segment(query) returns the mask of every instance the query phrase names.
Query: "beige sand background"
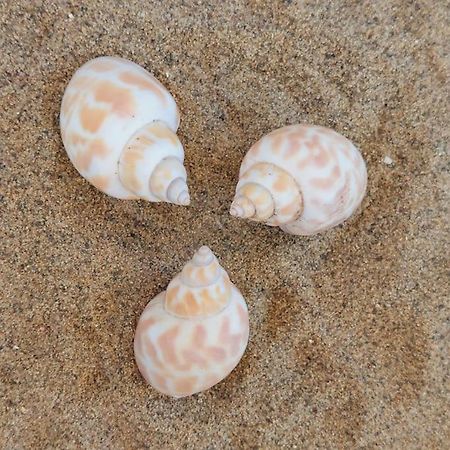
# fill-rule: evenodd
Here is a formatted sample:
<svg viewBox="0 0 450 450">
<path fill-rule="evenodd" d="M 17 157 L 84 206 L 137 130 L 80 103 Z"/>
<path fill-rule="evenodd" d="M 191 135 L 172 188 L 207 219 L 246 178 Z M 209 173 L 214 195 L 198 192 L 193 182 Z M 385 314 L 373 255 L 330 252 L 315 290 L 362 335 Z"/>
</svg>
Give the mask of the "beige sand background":
<svg viewBox="0 0 450 450">
<path fill-rule="evenodd" d="M 81 448 L 98 449 L 182 448 L 197 449 L 282 448 L 373 449 L 440 449 L 449 448 L 448 291 L 448 164 L 449 110 L 448 67 L 450 4 L 443 1 L 243 1 L 5 1 L 1 2 L 0 118 L 1 174 L 0 437 L 1 449 Z M 179 135 L 185 147 L 192 197 L 190 208 L 113 200 L 97 191 L 77 174 L 64 152 L 59 133 L 58 118 L 61 96 L 71 75 L 82 63 L 98 55 L 117 55 L 131 59 L 154 73 L 174 93 L 183 115 Z M 143 383 L 133 360 L 132 341 L 136 322 L 147 301 L 162 290 L 200 244 L 210 245 L 248 301 L 252 336 L 245 356 L 231 376 L 208 392 L 178 401 L 163 397 Z M 252 143 L 271 129 L 302 121 L 333 127 L 358 144 L 369 167 L 368 193 L 360 213 L 346 225 L 314 238 L 291 237 L 271 228 L 233 219 L 228 213 L 241 159 Z M 393 165 L 382 163 L 385 155 L 393 159 Z"/>
</svg>

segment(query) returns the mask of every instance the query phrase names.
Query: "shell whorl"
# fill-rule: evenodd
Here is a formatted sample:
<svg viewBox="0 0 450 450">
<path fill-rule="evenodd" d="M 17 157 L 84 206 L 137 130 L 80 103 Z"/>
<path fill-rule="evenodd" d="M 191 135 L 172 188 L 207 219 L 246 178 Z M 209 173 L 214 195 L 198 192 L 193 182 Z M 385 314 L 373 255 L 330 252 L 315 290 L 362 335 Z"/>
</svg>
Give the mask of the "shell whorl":
<svg viewBox="0 0 450 450">
<path fill-rule="evenodd" d="M 301 124 L 284 127 L 269 133 L 252 146 L 242 161 L 235 198 L 230 211 L 232 215 L 261 221 L 269 225 L 277 225 L 288 233 L 302 235 L 311 235 L 328 229 L 341 223 L 351 216 L 360 204 L 364 196 L 367 182 L 367 173 L 365 163 L 358 149 L 346 138 L 333 130 L 319 126 Z M 266 221 L 264 214 L 259 217 L 253 200 L 242 189 L 250 184 L 266 186 L 274 171 L 279 174 L 286 173 L 288 181 L 280 183 L 283 188 L 275 191 L 272 186 L 267 190 L 272 194 L 274 206 L 274 215 Z M 277 202 L 288 192 L 292 197 L 291 211 L 282 218 L 277 213 Z M 252 194 L 261 193 L 262 189 L 257 187 Z"/>
<path fill-rule="evenodd" d="M 61 133 L 65 149 L 74 166 L 83 177 L 100 190 L 113 197 L 121 199 L 145 199 L 151 201 L 165 201 L 184 205 L 190 203 L 186 182 L 186 172 L 183 166 L 184 153 L 183 148 L 176 135 L 180 119 L 176 102 L 168 90 L 152 75 L 139 65 L 124 59 L 112 57 L 99 57 L 87 62 L 76 71 L 66 88 L 61 105 L 60 118 Z"/>
<path fill-rule="evenodd" d="M 290 174 L 275 164 L 260 162 L 253 165 L 244 173 L 240 177 L 236 190 L 236 194 L 234 199 L 230 208 L 230 214 L 236 217 L 243 218 L 247 218 L 255 221 L 264 222 L 269 225 L 274 226 L 291 222 L 297 218 L 301 213 L 302 209 L 302 196 L 297 184 Z"/>
<path fill-rule="evenodd" d="M 177 136 L 163 122 L 154 122 L 145 126 L 136 132 L 128 142 L 122 152 L 119 162 L 119 176 L 124 186 L 135 195 L 140 198 L 155 202 L 164 201 L 181 205 L 188 205 L 190 201 L 186 182 L 187 174 L 183 165 L 184 155 L 183 148 Z"/>
<path fill-rule="evenodd" d="M 227 273 L 220 265 L 217 259 L 212 252 L 207 246 L 202 246 L 194 255 L 192 259 L 186 264 L 181 272 L 170 282 L 165 295 L 165 310 L 176 316 L 185 318 L 204 317 L 217 314 L 225 308 L 231 297 L 232 285 Z"/>
<path fill-rule="evenodd" d="M 160 392 L 177 398 L 191 395 L 209 388 L 223 380 L 237 365 L 247 346 L 249 334 L 249 322 L 247 305 L 241 293 L 229 280 L 228 276 L 208 247 L 201 247 L 195 254 L 192 259 L 170 283 L 167 290 L 160 293 L 147 304 L 138 322 L 134 342 L 134 349 L 137 365 L 145 380 Z"/>
</svg>

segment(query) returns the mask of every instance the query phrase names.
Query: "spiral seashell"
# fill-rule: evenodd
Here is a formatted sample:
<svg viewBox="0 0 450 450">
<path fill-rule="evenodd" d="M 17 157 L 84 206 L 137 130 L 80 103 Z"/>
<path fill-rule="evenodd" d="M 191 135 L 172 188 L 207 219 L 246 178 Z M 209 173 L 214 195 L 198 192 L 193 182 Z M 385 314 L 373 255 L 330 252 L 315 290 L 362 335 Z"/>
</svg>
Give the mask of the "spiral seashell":
<svg viewBox="0 0 450 450">
<path fill-rule="evenodd" d="M 203 246 L 195 254 L 191 261 L 186 264 L 183 269 L 169 284 L 167 290 L 161 293 L 148 303 L 138 322 L 134 343 L 135 358 L 139 369 L 145 380 L 160 392 L 175 397 L 184 397 L 203 391 L 220 382 L 237 366 L 248 344 L 249 326 L 248 313 L 246 303 L 240 292 L 231 282 L 227 274 L 208 247 Z"/>
<path fill-rule="evenodd" d="M 230 208 L 230 214 L 238 218 L 245 218 L 264 223 L 270 226 L 278 226 L 287 233 L 299 235 L 311 235 L 324 231 L 342 223 L 355 212 L 365 195 L 367 180 L 366 165 L 358 149 L 347 139 L 333 130 L 319 126 L 305 125 L 293 125 L 278 129 L 265 136 L 252 146 L 242 161 L 235 197 Z"/>
<path fill-rule="evenodd" d="M 176 134 L 179 124 L 179 113 L 174 99 L 162 84 L 144 69 L 131 61 L 114 57 L 99 57 L 88 62 L 75 72 L 65 91 L 61 105 L 60 124 L 63 143 L 70 159 L 80 174 L 98 189 L 111 196 L 121 199 L 143 199 L 154 202 L 167 202 L 183 205 L 189 204 L 190 200 L 186 182 L 187 176 L 184 166 L 184 150 Z"/>
</svg>

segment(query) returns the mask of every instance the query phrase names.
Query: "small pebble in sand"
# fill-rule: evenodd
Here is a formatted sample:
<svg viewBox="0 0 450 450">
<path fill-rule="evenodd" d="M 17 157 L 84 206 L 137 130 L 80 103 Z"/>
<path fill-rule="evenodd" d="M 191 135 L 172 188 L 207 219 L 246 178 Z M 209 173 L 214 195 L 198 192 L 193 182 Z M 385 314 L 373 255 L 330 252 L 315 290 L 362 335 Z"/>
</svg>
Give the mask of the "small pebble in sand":
<svg viewBox="0 0 450 450">
<path fill-rule="evenodd" d="M 393 165 L 394 161 L 389 156 L 385 156 L 383 159 L 383 163 L 390 166 Z"/>
</svg>

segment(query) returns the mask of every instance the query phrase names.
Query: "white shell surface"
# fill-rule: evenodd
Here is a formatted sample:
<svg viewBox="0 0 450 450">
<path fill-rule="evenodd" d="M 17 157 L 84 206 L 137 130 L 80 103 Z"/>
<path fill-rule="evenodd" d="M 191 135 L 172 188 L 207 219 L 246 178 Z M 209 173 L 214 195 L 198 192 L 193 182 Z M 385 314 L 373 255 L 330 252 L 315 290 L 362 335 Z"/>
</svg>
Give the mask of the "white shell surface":
<svg viewBox="0 0 450 450">
<path fill-rule="evenodd" d="M 303 209 L 298 219 L 292 222 L 280 225 L 283 230 L 293 234 L 310 235 L 323 231 L 343 222 L 358 208 L 365 194 L 367 182 L 366 165 L 358 149 L 347 138 L 332 130 L 321 126 L 305 125 L 293 125 L 281 128 L 265 136 L 254 145 L 244 157 L 240 170 L 240 178 L 254 166 L 260 163 L 269 163 L 281 168 L 291 176 L 297 184 L 302 197 Z M 280 195 L 285 195 L 284 188 L 286 184 L 281 178 L 278 183 Z M 277 191 L 271 193 L 276 199 Z"/>
<path fill-rule="evenodd" d="M 114 197 L 125 199 L 137 197 L 122 184 L 118 174 L 118 164 L 121 153 L 128 141 L 140 128 L 154 121 L 161 121 L 175 133 L 179 124 L 179 115 L 174 98 L 160 82 L 142 67 L 130 61 L 114 57 L 100 57 L 86 63 L 74 74 L 65 91 L 61 108 L 60 123 L 63 142 L 70 159 L 80 174 L 100 190 Z"/>
<path fill-rule="evenodd" d="M 185 319 L 169 314 L 164 307 L 165 291 L 161 293 L 148 304 L 139 320 L 134 343 L 135 358 L 139 369 L 145 380 L 162 393 L 176 397 L 183 397 L 208 389 L 222 380 L 237 366 L 248 344 L 248 313 L 246 304 L 240 292 L 234 287 L 229 305 L 218 314 L 204 318 Z"/>
<path fill-rule="evenodd" d="M 181 276 L 177 275 L 175 284 L 171 282 L 168 290 L 161 293 L 148 303 L 138 322 L 134 343 L 135 358 L 139 369 L 145 380 L 162 393 L 176 397 L 188 396 L 207 389 L 224 379 L 239 362 L 247 346 L 249 333 L 249 325 L 248 312 L 245 300 L 239 291 L 229 280 L 228 276 L 210 250 L 206 247 L 202 247 L 185 267 Z M 210 308 L 216 298 L 217 308 Z M 186 308 L 178 309 L 183 301 Z M 226 305 L 222 304 L 226 291 Z M 172 303 L 168 300 L 168 296 L 173 296 Z M 228 286 L 226 290 L 221 289 L 224 285 Z M 211 283 L 203 283 L 209 279 Z M 200 282 L 196 281 L 197 276 Z"/>
</svg>

